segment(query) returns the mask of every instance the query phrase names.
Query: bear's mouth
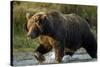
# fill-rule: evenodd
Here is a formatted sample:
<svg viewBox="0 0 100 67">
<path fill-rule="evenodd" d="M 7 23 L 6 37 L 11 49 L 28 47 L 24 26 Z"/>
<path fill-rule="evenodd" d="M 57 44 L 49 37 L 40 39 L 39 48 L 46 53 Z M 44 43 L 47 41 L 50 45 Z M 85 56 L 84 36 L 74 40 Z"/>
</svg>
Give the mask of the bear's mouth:
<svg viewBox="0 0 100 67">
<path fill-rule="evenodd" d="M 38 34 L 34 32 L 33 31 L 30 37 L 32 39 L 36 39 L 34 38 L 38 37 Z"/>
<path fill-rule="evenodd" d="M 39 36 L 39 32 L 35 31 L 34 31 L 29 34 L 27 36 L 28 39 L 34 39 L 38 37 Z"/>
<path fill-rule="evenodd" d="M 37 36 L 36 35 L 32 33 L 33 34 L 27 35 L 27 39 L 35 39 Z"/>
</svg>

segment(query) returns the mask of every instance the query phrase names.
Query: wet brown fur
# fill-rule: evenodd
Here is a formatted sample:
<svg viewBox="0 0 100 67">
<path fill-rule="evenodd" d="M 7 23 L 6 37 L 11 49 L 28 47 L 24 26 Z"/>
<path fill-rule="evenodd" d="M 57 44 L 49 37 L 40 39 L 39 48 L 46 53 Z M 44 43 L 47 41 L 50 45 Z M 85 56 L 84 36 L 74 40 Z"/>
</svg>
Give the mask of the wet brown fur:
<svg viewBox="0 0 100 67">
<path fill-rule="evenodd" d="M 47 13 L 43 12 L 37 13 L 30 18 L 28 20 L 27 26 L 28 32 L 27 36 L 33 38 L 35 38 L 39 36 L 39 39 L 40 45 L 37 49 L 36 51 L 40 52 L 41 54 L 41 55 L 46 53 L 50 51 L 53 47 L 55 50 L 55 57 L 56 55 L 55 59 L 57 62 L 57 63 L 61 62 L 62 59 L 65 54 L 67 54 L 72 53 L 69 55 L 73 55 L 74 52 L 81 47 L 84 47 L 89 54 L 92 58 L 96 58 L 97 57 L 96 52 L 97 54 L 97 45 L 94 37 L 91 31 L 90 32 L 90 28 L 86 21 L 80 17 L 74 14 L 68 14 L 65 18 L 60 12 L 56 11 L 51 11 L 49 12 L 45 12 Z"/>
</svg>

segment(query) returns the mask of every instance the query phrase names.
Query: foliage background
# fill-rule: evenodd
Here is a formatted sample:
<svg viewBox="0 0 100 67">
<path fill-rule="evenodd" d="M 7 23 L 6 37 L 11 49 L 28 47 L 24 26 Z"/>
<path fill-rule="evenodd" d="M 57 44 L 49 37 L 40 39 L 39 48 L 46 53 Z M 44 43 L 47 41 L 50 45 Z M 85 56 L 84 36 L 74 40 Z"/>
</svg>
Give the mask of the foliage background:
<svg viewBox="0 0 100 67">
<path fill-rule="evenodd" d="M 46 11 L 53 10 L 57 10 L 63 13 L 64 14 L 74 13 L 81 16 L 82 17 L 87 20 L 90 25 L 91 29 L 96 37 L 98 36 L 96 36 L 97 32 L 97 7 L 95 6 L 79 5 L 64 4 L 50 3 L 46 3 L 32 2 L 18 1 L 14 1 L 10 4 L 12 4 L 12 21 L 14 22 L 10 22 L 13 24 L 13 48 L 32 48 L 32 49 L 37 47 L 38 45 L 38 41 L 37 39 L 31 40 L 27 40 L 26 35 L 27 34 L 25 30 L 24 25 L 27 21 L 26 18 L 26 13 L 28 12 L 32 14 L 33 14 L 40 11 Z"/>
</svg>

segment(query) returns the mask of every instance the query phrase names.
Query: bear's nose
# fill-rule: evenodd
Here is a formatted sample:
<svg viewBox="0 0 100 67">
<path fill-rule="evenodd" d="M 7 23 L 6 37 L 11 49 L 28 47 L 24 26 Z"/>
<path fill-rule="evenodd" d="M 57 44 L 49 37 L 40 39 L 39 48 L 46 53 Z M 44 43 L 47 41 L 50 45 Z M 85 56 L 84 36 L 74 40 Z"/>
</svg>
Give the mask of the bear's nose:
<svg viewBox="0 0 100 67">
<path fill-rule="evenodd" d="M 30 39 L 31 35 L 29 34 L 27 34 L 27 39 Z"/>
</svg>

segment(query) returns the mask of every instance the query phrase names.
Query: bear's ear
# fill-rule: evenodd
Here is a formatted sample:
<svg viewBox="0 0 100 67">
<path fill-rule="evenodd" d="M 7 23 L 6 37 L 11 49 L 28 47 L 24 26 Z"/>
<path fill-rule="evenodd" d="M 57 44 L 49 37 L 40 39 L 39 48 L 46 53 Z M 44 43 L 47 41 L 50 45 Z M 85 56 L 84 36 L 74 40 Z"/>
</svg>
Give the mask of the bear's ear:
<svg viewBox="0 0 100 67">
<path fill-rule="evenodd" d="M 48 23 L 47 14 L 46 16 L 45 14 L 41 16 L 42 22 L 43 24 L 47 24 Z"/>
<path fill-rule="evenodd" d="M 29 20 L 31 16 L 30 13 L 26 13 L 26 19 Z"/>
<path fill-rule="evenodd" d="M 42 17 L 43 20 L 47 18 L 47 15 L 44 14 Z"/>
</svg>

